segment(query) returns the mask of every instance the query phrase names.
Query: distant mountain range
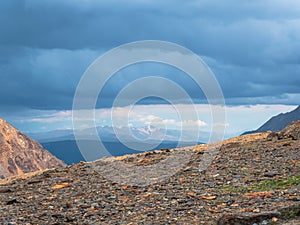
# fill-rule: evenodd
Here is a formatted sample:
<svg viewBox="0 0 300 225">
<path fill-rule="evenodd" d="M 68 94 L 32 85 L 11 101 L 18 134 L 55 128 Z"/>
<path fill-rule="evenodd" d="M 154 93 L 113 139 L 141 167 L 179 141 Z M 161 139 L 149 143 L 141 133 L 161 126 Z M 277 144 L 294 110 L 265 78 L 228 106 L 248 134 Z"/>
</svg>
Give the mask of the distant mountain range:
<svg viewBox="0 0 300 225">
<path fill-rule="evenodd" d="M 148 126 L 137 128 L 132 126 L 128 132 L 128 128 L 122 127 L 98 126 L 96 128 L 99 136 L 106 149 L 113 156 L 119 156 L 127 154 L 134 154 L 142 151 L 146 151 L 158 149 L 163 149 L 188 146 L 206 142 L 209 138 L 210 133 L 206 132 L 200 132 L 201 139 L 195 142 L 195 133 L 189 132 L 181 137 L 181 130 L 173 130 L 169 129 L 165 130 L 152 126 Z M 32 138 L 39 141 L 45 149 L 49 150 L 54 155 L 61 159 L 68 164 L 77 163 L 85 160 L 81 153 L 81 152 L 76 143 L 75 137 L 72 129 L 67 129 L 65 130 L 57 130 L 41 133 L 29 133 L 28 135 Z M 86 142 L 86 145 L 93 146 L 96 141 L 92 135 L 92 128 L 80 130 L 82 141 Z M 140 151 L 131 149 L 125 145 L 135 145 Z M 160 143 L 157 147 L 152 147 L 154 143 Z M 121 137 L 121 141 L 117 137 Z"/>
<path fill-rule="evenodd" d="M 270 131 L 274 132 L 282 130 L 284 128 L 292 122 L 295 121 L 300 120 L 300 107 L 299 105 L 296 109 L 290 112 L 286 113 L 280 113 L 280 114 L 275 116 L 270 119 L 264 124 L 256 130 L 252 131 L 248 131 L 242 134 L 248 134 L 262 132 Z"/>
<path fill-rule="evenodd" d="M 185 142 L 179 143 L 175 141 L 164 141 L 160 143 L 157 147 L 151 147 L 151 143 L 147 142 L 143 144 L 139 144 L 140 146 L 140 151 L 132 149 L 128 147 L 119 141 L 115 141 L 113 142 L 102 142 L 108 152 L 113 156 L 121 156 L 129 154 L 135 154 L 140 153 L 146 151 L 145 149 L 149 149 L 147 151 L 162 149 L 169 149 L 179 147 L 191 146 L 197 143 L 193 143 Z M 45 149 L 49 150 L 52 154 L 61 159 L 67 164 L 70 165 L 74 163 L 77 163 L 81 161 L 86 161 L 82 155 L 80 149 L 79 149 L 75 140 L 68 140 L 64 141 L 59 141 L 43 143 L 42 144 Z M 87 146 L 95 146 L 97 141 L 92 140 L 83 140 Z M 101 150 L 100 149 L 92 149 L 96 152 Z M 132 144 L 136 145 L 136 143 L 124 143 L 127 144 L 132 145 Z"/>
<path fill-rule="evenodd" d="M 0 118 L 0 179 L 35 171 L 44 169 L 64 166 L 65 164 L 47 151 L 37 142 L 31 139 Z"/>
<path fill-rule="evenodd" d="M 195 135 L 192 131 L 181 137 L 181 130 L 173 130 L 169 129 L 165 130 L 153 126 L 139 127 L 141 128 L 131 127 L 129 131 L 124 127 L 98 126 L 96 128 L 99 136 L 102 142 L 111 155 L 116 156 L 138 153 L 139 151 L 131 149 L 123 144 L 130 143 L 136 145 L 136 139 L 143 142 L 140 150 L 153 150 L 153 148 L 148 147 L 155 142 L 161 143 L 154 149 L 182 147 L 196 144 L 195 143 Z M 68 164 L 77 163 L 80 161 L 85 161 L 76 143 L 74 134 L 72 129 L 67 129 L 63 130 L 57 130 L 41 133 L 29 133 L 28 135 L 32 138 L 39 141 L 45 149 L 48 149 L 52 154 L 61 159 Z M 281 130 L 293 121 L 300 120 L 300 106 L 293 111 L 286 113 L 282 113 L 273 117 L 258 129 L 257 130 L 245 132 L 244 134 L 248 134 L 260 132 L 273 131 L 273 132 Z M 91 136 L 92 128 L 80 130 L 82 137 L 81 137 L 87 144 L 91 144 L 96 141 L 94 137 Z M 201 132 L 197 143 L 205 143 L 209 138 L 210 133 L 206 132 Z M 179 141 L 177 140 L 183 140 L 178 147 Z M 117 138 L 121 137 L 122 142 Z"/>
<path fill-rule="evenodd" d="M 122 127 L 98 126 L 96 128 L 99 136 L 103 142 L 119 142 L 119 137 L 127 142 L 135 142 L 137 138 L 138 140 L 142 141 L 144 140 L 148 142 L 160 140 L 169 141 L 176 141 L 181 140 L 187 142 L 192 142 L 195 140 L 196 134 L 192 132 L 185 133 L 181 138 L 181 130 L 169 129 L 163 130 L 163 129 L 152 126 L 138 127 L 131 127 L 128 133 L 128 128 Z M 74 133 L 72 129 L 67 129 L 63 130 L 55 130 L 47 132 L 35 133 L 27 133 L 27 135 L 41 143 L 62 141 L 66 141 L 75 140 Z M 89 140 L 94 139 L 91 135 L 93 129 L 89 128 L 80 131 L 83 140 Z M 203 143 L 208 141 L 210 134 L 209 132 L 200 132 L 198 141 Z"/>
</svg>

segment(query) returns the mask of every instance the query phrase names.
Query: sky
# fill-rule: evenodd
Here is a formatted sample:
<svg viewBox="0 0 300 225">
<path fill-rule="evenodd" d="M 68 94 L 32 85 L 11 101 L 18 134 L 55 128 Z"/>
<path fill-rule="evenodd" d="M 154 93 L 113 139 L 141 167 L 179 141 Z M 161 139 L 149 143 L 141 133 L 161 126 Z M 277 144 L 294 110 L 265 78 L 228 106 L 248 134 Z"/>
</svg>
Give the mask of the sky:
<svg viewBox="0 0 300 225">
<path fill-rule="evenodd" d="M 215 75 L 223 92 L 226 104 L 227 120 L 227 132 L 233 135 L 246 130 L 257 128 L 271 116 L 294 109 L 299 104 L 300 90 L 300 2 L 292 0 L 226 0 L 222 1 L 208 0 L 168 0 L 164 1 L 148 0 L 109 1 L 85 0 L 2 0 L 0 6 L 0 116 L 25 132 L 39 132 L 44 130 L 72 128 L 70 121 L 73 99 L 77 85 L 88 66 L 96 59 L 111 49 L 130 42 L 144 40 L 162 40 L 176 43 L 189 49 L 201 57 Z M 109 112 L 112 102 L 120 90 L 135 79 L 145 76 L 160 75 L 175 82 L 187 90 L 198 110 L 199 120 L 183 121 L 187 125 L 197 125 L 204 129 L 209 129 L 211 121 L 205 96 L 182 72 L 164 65 L 147 63 L 129 67 L 117 73 L 106 85 L 101 96 L 101 103 L 97 104 L 99 125 L 107 125 L 108 118 L 99 117 L 101 113 Z M 161 99 L 147 99 L 136 107 L 136 121 L 132 121 L 134 126 L 143 126 L 158 118 L 175 127 L 181 121 L 170 114 L 170 110 Z M 181 105 L 187 103 L 183 100 L 175 104 Z M 148 84 L 151 86 L 159 88 L 158 84 Z"/>
</svg>

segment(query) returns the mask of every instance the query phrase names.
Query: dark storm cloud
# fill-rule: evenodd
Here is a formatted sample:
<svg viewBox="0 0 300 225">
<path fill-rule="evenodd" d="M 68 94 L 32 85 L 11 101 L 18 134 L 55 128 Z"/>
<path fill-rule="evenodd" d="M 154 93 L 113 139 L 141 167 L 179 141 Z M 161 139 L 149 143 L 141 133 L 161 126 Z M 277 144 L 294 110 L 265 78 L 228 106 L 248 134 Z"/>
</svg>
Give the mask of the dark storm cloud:
<svg viewBox="0 0 300 225">
<path fill-rule="evenodd" d="M 178 0 L 160 1 L 115 1 L 69 0 L 65 1 L 53 0 L 44 1 L 30 0 L 24 1 L 10 0 L 0 2 L 0 102 L 2 106 L 50 109 L 70 109 L 75 89 L 82 74 L 90 63 L 97 57 L 111 48 L 128 42 L 146 39 L 156 39 L 175 42 L 189 48 L 197 54 L 202 55 L 217 77 L 224 91 L 227 103 L 236 104 L 275 103 L 298 104 L 297 95 L 300 91 L 300 4 L 296 1 L 239 1 L 235 0 L 221 1 L 182 1 Z M 110 100 L 129 79 L 118 77 L 107 89 L 106 97 Z M 178 78 L 177 82 L 188 88 L 191 83 Z M 189 92 L 196 99 L 199 91 L 192 87 Z M 136 73 L 141 73 L 141 69 L 137 69 Z M 163 70 L 171 77 L 175 76 Z M 148 73 L 155 73 L 150 68 Z"/>
<path fill-rule="evenodd" d="M 1 66 L 0 101 L 2 105 L 13 106 L 18 105 L 24 107 L 47 109 L 55 108 L 60 109 L 70 108 L 71 107 L 74 91 L 85 69 L 96 57 L 94 52 L 90 50 L 80 50 L 74 51 L 59 49 L 44 50 L 38 49 L 30 49 L 27 48 L 19 50 L 21 51 L 6 59 L 7 63 Z"/>
</svg>

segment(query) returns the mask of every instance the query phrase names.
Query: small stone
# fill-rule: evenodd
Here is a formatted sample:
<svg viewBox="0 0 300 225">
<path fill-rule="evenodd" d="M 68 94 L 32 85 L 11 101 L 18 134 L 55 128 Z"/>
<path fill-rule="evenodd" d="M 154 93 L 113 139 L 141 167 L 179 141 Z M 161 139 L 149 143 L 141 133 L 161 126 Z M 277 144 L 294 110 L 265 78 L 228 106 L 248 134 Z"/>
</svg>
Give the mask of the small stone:
<svg viewBox="0 0 300 225">
<path fill-rule="evenodd" d="M 229 206 L 234 207 L 238 207 L 240 205 L 236 203 L 233 204 Z"/>
<path fill-rule="evenodd" d="M 29 184 L 34 184 L 42 182 L 42 180 L 40 179 L 38 180 L 30 180 L 26 183 Z"/>
<path fill-rule="evenodd" d="M 68 187 L 70 185 L 66 182 L 65 182 L 58 184 L 51 187 L 52 190 L 60 189 Z"/>
<path fill-rule="evenodd" d="M 279 174 L 277 173 L 268 173 L 263 175 L 266 177 L 267 177 L 271 178 L 276 176 L 277 175 Z"/>
<path fill-rule="evenodd" d="M 278 221 L 278 218 L 274 217 L 272 218 L 272 222 L 274 222 L 274 223 Z"/>
<path fill-rule="evenodd" d="M 116 199 L 116 196 L 109 196 L 108 199 Z"/>
<path fill-rule="evenodd" d="M 108 205 L 107 204 L 104 208 L 107 210 L 111 210 L 112 207 Z"/>
<path fill-rule="evenodd" d="M 92 202 L 91 207 L 98 208 L 99 208 L 99 204 L 97 203 L 93 203 Z"/>
<path fill-rule="evenodd" d="M 295 194 L 299 191 L 296 189 L 291 189 L 293 190 L 289 190 L 288 193 L 291 194 Z"/>
<path fill-rule="evenodd" d="M 66 207 L 68 208 L 72 208 L 73 207 L 72 203 L 66 203 Z"/>
<path fill-rule="evenodd" d="M 16 198 L 14 198 L 10 200 L 6 203 L 6 205 L 10 205 L 14 204 L 18 202 Z"/>
<path fill-rule="evenodd" d="M 11 189 L 7 188 L 1 188 L 0 191 L 0 193 L 10 193 L 13 191 Z"/>
<path fill-rule="evenodd" d="M 268 221 L 267 220 L 263 220 L 261 223 L 261 225 L 267 225 L 268 223 Z"/>
<path fill-rule="evenodd" d="M 295 196 L 291 196 L 290 195 L 289 200 L 294 201 L 299 201 L 300 199 L 300 198 L 298 198 Z"/>
<path fill-rule="evenodd" d="M 279 202 L 284 200 L 284 198 L 282 197 L 281 197 L 274 199 L 275 202 Z"/>
<path fill-rule="evenodd" d="M 254 209 L 253 212 L 255 213 L 259 213 L 260 211 L 260 209 Z"/>
</svg>

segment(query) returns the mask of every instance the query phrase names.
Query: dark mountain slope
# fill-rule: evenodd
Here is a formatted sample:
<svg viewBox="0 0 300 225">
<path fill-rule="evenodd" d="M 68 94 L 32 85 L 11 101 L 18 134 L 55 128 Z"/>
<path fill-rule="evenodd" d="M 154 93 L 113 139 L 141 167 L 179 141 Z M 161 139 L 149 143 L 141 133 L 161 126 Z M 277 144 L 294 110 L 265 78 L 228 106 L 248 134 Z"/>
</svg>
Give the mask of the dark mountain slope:
<svg viewBox="0 0 300 225">
<path fill-rule="evenodd" d="M 280 114 L 275 116 L 270 119 L 264 124 L 256 130 L 243 133 L 244 134 L 248 134 L 262 132 L 270 131 L 275 132 L 281 130 L 294 121 L 300 120 L 300 107 L 299 105 L 296 109 L 290 112 L 286 113 L 280 113 Z"/>
</svg>

